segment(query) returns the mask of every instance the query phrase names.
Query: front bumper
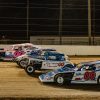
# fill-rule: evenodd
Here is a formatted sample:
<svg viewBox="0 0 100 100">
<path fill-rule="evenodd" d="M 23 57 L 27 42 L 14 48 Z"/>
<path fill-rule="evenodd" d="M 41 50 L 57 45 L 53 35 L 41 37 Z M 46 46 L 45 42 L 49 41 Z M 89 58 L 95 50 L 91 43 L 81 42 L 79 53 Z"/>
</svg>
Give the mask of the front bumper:
<svg viewBox="0 0 100 100">
<path fill-rule="evenodd" d="M 52 78 L 47 78 L 46 79 L 45 74 L 43 74 L 39 76 L 40 81 L 43 82 L 54 82 L 54 79 Z"/>
</svg>

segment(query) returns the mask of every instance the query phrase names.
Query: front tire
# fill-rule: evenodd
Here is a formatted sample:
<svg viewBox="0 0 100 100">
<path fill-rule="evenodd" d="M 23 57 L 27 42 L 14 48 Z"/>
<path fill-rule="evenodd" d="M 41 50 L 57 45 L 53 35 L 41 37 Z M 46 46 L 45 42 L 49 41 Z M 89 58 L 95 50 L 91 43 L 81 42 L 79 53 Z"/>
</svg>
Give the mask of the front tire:
<svg viewBox="0 0 100 100">
<path fill-rule="evenodd" d="M 26 68 L 24 67 L 28 66 L 28 59 L 24 59 L 20 60 L 18 64 L 21 68 Z"/>
<path fill-rule="evenodd" d="M 57 75 L 56 75 L 54 79 L 55 80 L 55 84 L 56 83 L 59 85 L 63 85 L 65 83 L 65 79 L 64 79 L 63 75 L 59 74 Z"/>
<path fill-rule="evenodd" d="M 25 70 L 27 74 L 32 75 L 33 75 L 35 71 L 35 67 L 34 67 L 30 65 L 29 64 L 26 68 L 25 66 Z"/>
</svg>

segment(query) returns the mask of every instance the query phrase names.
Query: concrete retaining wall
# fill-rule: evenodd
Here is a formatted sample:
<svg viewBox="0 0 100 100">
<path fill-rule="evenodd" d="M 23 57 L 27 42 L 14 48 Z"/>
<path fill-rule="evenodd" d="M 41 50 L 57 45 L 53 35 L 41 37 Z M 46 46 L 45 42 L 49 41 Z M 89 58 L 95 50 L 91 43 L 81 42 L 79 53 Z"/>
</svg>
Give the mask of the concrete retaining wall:
<svg viewBox="0 0 100 100">
<path fill-rule="evenodd" d="M 100 46 L 81 46 L 67 45 L 41 45 L 42 47 L 46 47 L 53 48 L 57 49 L 57 51 L 65 53 L 67 55 L 100 55 Z"/>
<path fill-rule="evenodd" d="M 81 46 L 69 45 L 39 45 L 39 46 L 47 48 L 54 48 L 58 51 L 66 54 L 67 55 L 100 55 L 100 46 L 83 46 L 79 45 Z M 0 45 L 0 48 L 9 46 L 7 45 Z"/>
</svg>

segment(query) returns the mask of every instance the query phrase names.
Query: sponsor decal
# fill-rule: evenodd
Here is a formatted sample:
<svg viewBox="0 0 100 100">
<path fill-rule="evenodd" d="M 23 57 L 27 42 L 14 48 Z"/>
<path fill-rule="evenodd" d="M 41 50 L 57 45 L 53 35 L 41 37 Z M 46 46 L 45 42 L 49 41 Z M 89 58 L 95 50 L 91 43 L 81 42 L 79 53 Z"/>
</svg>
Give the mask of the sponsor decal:
<svg viewBox="0 0 100 100">
<path fill-rule="evenodd" d="M 58 66 L 64 66 L 64 65 L 63 61 L 62 63 L 58 63 Z"/>
<path fill-rule="evenodd" d="M 59 66 L 63 67 L 64 65 L 64 63 L 47 63 L 45 64 L 44 65 L 44 66 L 51 67 L 61 67 Z"/>
<path fill-rule="evenodd" d="M 44 65 L 44 66 L 49 67 L 57 67 L 57 65 L 55 64 L 47 63 L 45 64 Z"/>
</svg>

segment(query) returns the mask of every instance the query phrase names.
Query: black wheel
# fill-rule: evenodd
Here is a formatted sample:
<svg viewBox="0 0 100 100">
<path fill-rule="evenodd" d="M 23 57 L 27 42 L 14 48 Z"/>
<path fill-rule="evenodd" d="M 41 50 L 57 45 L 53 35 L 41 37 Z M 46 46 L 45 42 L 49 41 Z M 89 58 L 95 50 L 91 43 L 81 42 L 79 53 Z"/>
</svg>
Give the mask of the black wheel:
<svg viewBox="0 0 100 100">
<path fill-rule="evenodd" d="M 19 61 L 18 64 L 21 68 L 26 68 L 24 67 L 28 66 L 28 59 L 23 59 Z"/>
<path fill-rule="evenodd" d="M 35 67 L 30 65 L 29 64 L 26 68 L 25 66 L 25 70 L 27 74 L 32 75 L 33 75 L 35 71 Z"/>
<path fill-rule="evenodd" d="M 100 75 L 97 80 L 97 84 L 99 84 L 100 86 Z"/>
<path fill-rule="evenodd" d="M 62 74 L 57 74 L 54 79 L 57 84 L 59 85 L 63 85 L 65 82 L 65 80 Z"/>
</svg>

